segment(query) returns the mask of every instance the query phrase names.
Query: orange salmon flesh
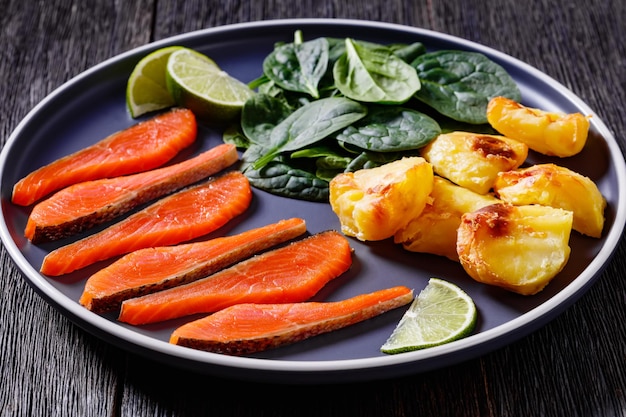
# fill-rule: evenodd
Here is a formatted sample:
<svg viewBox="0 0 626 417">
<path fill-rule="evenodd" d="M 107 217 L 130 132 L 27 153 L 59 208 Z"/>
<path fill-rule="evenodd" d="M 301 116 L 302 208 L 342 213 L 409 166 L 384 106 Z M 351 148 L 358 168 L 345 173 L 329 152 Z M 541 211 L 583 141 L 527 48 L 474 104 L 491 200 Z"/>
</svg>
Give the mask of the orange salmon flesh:
<svg viewBox="0 0 626 417">
<path fill-rule="evenodd" d="M 92 145 L 57 160 L 32 172 L 13 185 L 12 202 L 18 205 L 27 206 L 39 200 L 50 193 L 80 182 L 141 172 L 161 166 L 195 141 L 197 134 L 197 125 L 195 117 L 192 112 L 186 109 L 175 109 L 115 133 Z"/>
<path fill-rule="evenodd" d="M 99 232 L 50 252 L 44 259 L 40 271 L 44 274 L 51 276 L 63 275 L 97 262 L 140 249 L 155 246 L 173 245 L 211 233 L 242 213 L 249 207 L 252 197 L 252 192 L 247 178 L 238 171 L 233 171 L 199 185 L 183 190 L 164 198 Z"/>
<path fill-rule="evenodd" d="M 152 323 L 199 313 L 208 313 L 217 311 L 235 304 L 246 303 L 276 303 L 299 302 L 308 300 L 330 281 L 345 273 L 352 264 L 352 250 L 347 239 L 337 231 L 326 231 L 249 259 L 208 277 L 188 284 L 140 297 L 127 300 L 122 303 L 119 320 L 133 325 Z"/>
<path fill-rule="evenodd" d="M 81 232 L 94 226 L 111 220 L 134 209 L 140 205 L 192 184 L 218 172 L 235 163 L 239 158 L 234 145 L 222 144 L 195 157 L 177 164 L 132 175 L 82 182 L 68 187 L 35 205 L 28 219 L 24 235 L 34 243 L 61 239 Z"/>
<path fill-rule="evenodd" d="M 79 303 L 98 314 L 117 309 L 124 300 L 178 286 L 207 276 L 264 250 L 306 233 L 306 225 L 304 219 L 292 218 L 230 236 L 221 237 L 199 242 L 142 249 L 130 253 L 91 276 L 87 281 Z"/>
<path fill-rule="evenodd" d="M 176 329 L 171 335 L 170 343 L 211 352 L 235 355 L 249 354 L 301 341 L 317 335 L 337 330 L 365 320 L 410 303 L 413 299 L 413 291 L 403 286 L 399 286 L 353 297 L 345 300 L 333 302 L 312 302 L 277 304 L 240 304 L 227 308 L 207 317 L 186 324 Z"/>
</svg>

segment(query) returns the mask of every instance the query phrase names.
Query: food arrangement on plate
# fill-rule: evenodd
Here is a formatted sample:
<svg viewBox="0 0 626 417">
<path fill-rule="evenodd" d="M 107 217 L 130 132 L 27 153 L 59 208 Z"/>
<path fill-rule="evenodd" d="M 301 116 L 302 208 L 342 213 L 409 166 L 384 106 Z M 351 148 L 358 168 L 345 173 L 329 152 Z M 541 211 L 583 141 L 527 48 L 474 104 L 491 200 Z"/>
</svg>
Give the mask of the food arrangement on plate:
<svg viewBox="0 0 626 417">
<path fill-rule="evenodd" d="M 351 266 L 350 238 L 365 242 L 390 239 L 402 250 L 443 256 L 460 264 L 472 279 L 525 295 L 538 294 L 564 267 L 570 258 L 570 231 L 594 238 L 602 237 L 606 201 L 592 180 L 559 164 L 560 159 L 578 154 L 586 143 L 589 120 L 582 114 L 559 114 L 523 106 L 518 88 L 505 70 L 482 54 L 458 51 L 427 52 L 422 43 L 383 45 L 346 38 L 318 38 L 306 41 L 298 30 L 293 42 L 280 43 L 263 62 L 262 75 L 248 86 L 228 75 L 210 58 L 188 48 L 170 47 L 154 52 L 139 63 L 128 80 L 127 103 L 133 118 L 151 112 L 163 112 L 34 172 L 15 185 L 13 203 L 27 206 L 35 203 L 24 234 L 35 244 L 75 234 L 134 210 L 131 215 L 94 234 L 49 252 L 41 267 L 41 273 L 55 277 L 117 255 L 121 257 L 86 280 L 81 304 L 97 313 L 120 309 L 119 320 L 136 325 L 199 313 L 215 313 L 174 330 L 170 342 L 221 353 L 244 354 L 300 340 L 361 321 L 413 302 L 381 351 L 395 353 L 443 344 L 470 334 L 478 315 L 472 301 L 459 287 L 435 279 L 414 299 L 411 288 L 395 287 L 328 304 L 306 302 L 328 282 L 344 273 Z M 342 231 L 327 231 L 300 240 L 307 227 L 303 219 L 289 219 L 237 235 L 185 244 L 214 231 L 249 209 L 254 188 L 289 198 L 329 203 L 340 222 Z M 183 163 L 161 167 L 195 139 L 197 121 L 223 127 L 225 143 Z M 555 157 L 553 163 L 527 165 L 528 150 Z M 433 320 L 447 322 L 440 335 L 418 335 L 434 328 Z M 433 305 L 448 306 L 430 314 Z"/>
</svg>

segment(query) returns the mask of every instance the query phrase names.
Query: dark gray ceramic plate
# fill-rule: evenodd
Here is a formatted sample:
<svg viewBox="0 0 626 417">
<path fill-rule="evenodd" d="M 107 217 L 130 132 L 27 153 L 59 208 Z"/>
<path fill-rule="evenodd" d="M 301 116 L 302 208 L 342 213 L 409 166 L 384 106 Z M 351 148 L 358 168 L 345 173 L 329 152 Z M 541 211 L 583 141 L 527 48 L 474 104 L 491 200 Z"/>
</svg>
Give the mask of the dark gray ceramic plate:
<svg viewBox="0 0 626 417">
<path fill-rule="evenodd" d="M 28 282 L 42 297 L 81 327 L 105 340 L 137 353 L 181 367 L 235 378 L 288 382 L 337 382 L 389 377 L 433 369 L 485 354 L 530 333 L 555 317 L 584 293 L 604 269 L 619 241 L 625 222 L 626 209 L 625 166 L 620 149 L 608 129 L 587 105 L 555 81 L 533 68 L 499 52 L 458 38 L 414 28 L 374 22 L 317 19 L 269 21 L 219 27 L 174 37 L 133 50 L 109 60 L 81 74 L 59 88 L 32 110 L 12 134 L 2 152 L 0 162 L 2 206 L 1 238 L 10 255 Z M 392 356 L 381 355 L 379 348 L 390 334 L 403 313 L 401 309 L 339 331 L 251 357 L 231 357 L 174 346 L 167 343 L 170 332 L 185 320 L 135 328 L 118 323 L 113 315 L 102 317 L 89 312 L 77 303 L 86 279 L 99 265 L 64 277 L 51 279 L 38 273 L 42 259 L 55 245 L 33 246 L 22 236 L 29 210 L 10 204 L 12 184 L 34 169 L 137 122 L 130 118 L 125 106 L 125 85 L 132 68 L 147 52 L 169 45 L 184 45 L 205 53 L 232 75 L 247 82 L 260 75 L 262 60 L 278 41 L 291 41 L 296 29 L 302 29 L 306 39 L 321 36 L 350 37 L 383 43 L 422 41 L 429 49 L 458 49 L 482 52 L 506 68 L 520 86 L 525 104 L 544 109 L 593 115 L 589 141 L 581 155 L 558 162 L 593 179 L 607 199 L 606 226 L 602 239 L 586 238 L 574 233 L 571 239 L 573 255 L 565 269 L 540 295 L 524 297 L 473 282 L 456 263 L 438 257 L 409 253 L 387 241 L 369 244 L 351 241 L 355 251 L 353 268 L 319 293 L 315 300 L 340 300 L 354 295 L 400 284 L 420 291 L 432 276 L 458 283 L 476 301 L 480 316 L 475 333 L 465 339 L 436 348 Z M 253 203 L 248 213 L 221 230 L 218 234 L 231 234 L 289 217 L 299 216 L 306 219 L 310 233 L 340 227 L 328 205 L 283 199 L 255 190 Z M 197 146 L 181 154 L 184 158 L 220 143 L 220 133 L 202 127 Z"/>
</svg>

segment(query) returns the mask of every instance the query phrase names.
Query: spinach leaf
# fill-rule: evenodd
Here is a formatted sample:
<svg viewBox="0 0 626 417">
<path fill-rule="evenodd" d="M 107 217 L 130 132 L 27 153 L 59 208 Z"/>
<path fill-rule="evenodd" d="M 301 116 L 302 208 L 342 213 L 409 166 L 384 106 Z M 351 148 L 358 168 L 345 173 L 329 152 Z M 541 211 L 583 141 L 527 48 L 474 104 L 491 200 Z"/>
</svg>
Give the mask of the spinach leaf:
<svg viewBox="0 0 626 417">
<path fill-rule="evenodd" d="M 367 109 L 364 105 L 343 97 L 332 97 L 313 101 L 299 108 L 272 129 L 268 139 L 267 153 L 255 162 L 254 168 L 259 169 L 269 162 L 282 152 L 297 150 L 313 144 L 346 127 L 360 119 L 366 115 Z"/>
<path fill-rule="evenodd" d="M 345 38 L 336 38 L 328 37 L 327 40 L 329 44 L 329 63 L 333 65 L 345 52 L 346 48 L 345 42 Z M 332 72 L 332 67 L 331 70 Z"/>
<path fill-rule="evenodd" d="M 333 70 L 335 64 L 345 52 L 345 38 L 336 38 L 328 37 L 327 40 L 329 44 L 329 58 L 326 72 L 320 81 L 319 85 L 320 95 L 326 97 L 337 95 L 338 91 L 334 81 Z"/>
<path fill-rule="evenodd" d="M 367 169 L 377 167 L 402 158 L 406 154 L 402 153 L 381 153 L 364 151 L 351 161 L 346 168 L 344 172 L 353 172 L 362 169 Z"/>
<path fill-rule="evenodd" d="M 292 158 L 318 158 L 322 157 L 333 156 L 342 157 L 342 155 L 338 152 L 329 146 L 314 146 L 295 151 L 289 156 Z"/>
<path fill-rule="evenodd" d="M 329 182 L 336 176 L 341 173 L 345 172 L 345 168 L 352 162 L 352 159 L 344 157 L 339 157 L 327 156 L 316 159 L 316 166 L 317 168 L 315 172 L 316 176 Z"/>
<path fill-rule="evenodd" d="M 239 148 L 247 148 L 251 146 L 251 142 L 242 132 L 237 125 L 233 125 L 224 130 L 222 137 L 223 142 L 228 144 L 232 144 Z"/>
<path fill-rule="evenodd" d="M 283 88 L 288 90 L 306 93 L 315 98 L 319 98 L 318 84 L 326 72 L 329 60 L 329 44 L 327 38 L 318 38 L 314 40 L 303 42 L 297 38 L 294 42 L 276 47 L 265 59 L 263 63 L 263 72 L 265 76 Z M 299 31 L 295 35 L 298 38 Z"/>
<path fill-rule="evenodd" d="M 333 69 L 334 79 L 337 87 L 342 94 L 357 101 L 390 104 L 400 104 L 405 102 L 415 94 L 420 88 L 420 81 L 414 68 L 395 55 L 391 49 L 382 45 L 360 42 L 347 38 L 345 41 L 346 51 L 335 64 Z"/>
<path fill-rule="evenodd" d="M 504 96 L 517 101 L 521 100 L 520 91 L 511 76 L 499 65 L 480 53 L 460 51 L 449 51 L 445 50 L 425 54 L 416 58 L 412 63 L 416 69 L 422 83 L 422 88 L 416 93 L 416 97 L 432 107 L 442 114 L 458 121 L 476 124 L 487 123 L 486 114 L 487 105 L 490 99 L 496 96 Z"/>
<path fill-rule="evenodd" d="M 272 161 L 261 169 L 257 170 L 251 167 L 244 172 L 252 186 L 276 195 L 303 200 L 321 202 L 328 202 L 329 196 L 329 184 L 328 182 L 305 170 L 294 168 L 283 162 Z"/>
<path fill-rule="evenodd" d="M 426 145 L 441 133 L 441 129 L 435 120 L 424 114 L 411 109 L 394 106 L 390 107 L 384 106 L 374 106 L 369 108 L 368 115 L 354 124 L 349 126 L 337 136 L 337 140 L 354 145 L 366 150 L 381 152 L 394 152 L 418 149 Z"/>
<path fill-rule="evenodd" d="M 454 120 L 446 117 L 442 117 L 441 119 L 437 119 L 443 133 L 448 133 L 456 131 L 462 131 L 480 134 L 486 134 L 496 135 L 500 134 L 488 123 L 484 124 L 471 124 Z"/>
<path fill-rule="evenodd" d="M 395 44 L 389 45 L 389 47 L 393 53 L 404 61 L 410 63 L 414 60 L 419 56 L 427 52 L 427 51 L 423 43 L 419 42 L 416 42 L 411 44 Z"/>
<path fill-rule="evenodd" d="M 329 182 L 338 174 L 345 171 L 346 167 L 352 162 L 353 157 L 345 155 L 328 146 L 317 146 L 315 147 L 307 148 L 293 152 L 290 156 L 291 159 L 306 158 L 315 159 L 315 164 L 316 168 L 315 173 L 316 176 Z"/>
<path fill-rule="evenodd" d="M 418 56 L 425 53 L 427 51 L 423 43 L 417 42 L 411 44 L 399 43 L 386 45 L 360 40 L 357 42 L 366 47 L 375 49 L 380 47 L 387 48 L 395 55 L 407 63 L 411 63 Z M 327 39 L 329 43 L 329 66 L 332 66 L 346 51 L 346 38 L 336 38 L 328 37 Z"/>
<path fill-rule="evenodd" d="M 352 162 L 352 158 L 344 156 L 338 155 L 329 155 L 324 156 L 320 157 L 316 160 L 316 165 L 318 169 L 342 171 Z"/>
<path fill-rule="evenodd" d="M 241 122 L 242 131 L 249 141 L 258 144 L 265 145 L 269 143 L 269 137 L 273 128 L 292 113 L 292 109 L 284 101 L 266 94 L 256 94 L 247 100 L 242 109 Z"/>
<path fill-rule="evenodd" d="M 256 89 L 263 85 L 270 83 L 272 81 L 264 74 L 262 74 L 262 75 L 255 79 L 249 82 L 248 83 L 248 87 L 251 89 Z"/>
<path fill-rule="evenodd" d="M 256 160 L 260 158 L 265 152 L 265 148 L 262 146 L 257 144 L 251 143 L 249 147 L 243 153 L 241 157 L 241 171 L 245 174 L 249 170 L 253 169 L 252 167 Z"/>
</svg>

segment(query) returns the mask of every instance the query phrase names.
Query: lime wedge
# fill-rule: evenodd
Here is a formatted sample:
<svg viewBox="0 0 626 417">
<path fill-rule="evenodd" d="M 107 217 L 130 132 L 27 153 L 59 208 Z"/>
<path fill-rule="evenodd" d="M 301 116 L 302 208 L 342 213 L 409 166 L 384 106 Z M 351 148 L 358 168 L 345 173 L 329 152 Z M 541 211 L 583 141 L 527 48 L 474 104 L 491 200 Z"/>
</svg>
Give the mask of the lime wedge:
<svg viewBox="0 0 626 417">
<path fill-rule="evenodd" d="M 147 55 L 138 62 L 134 68 L 127 82 L 126 97 L 127 106 L 132 117 L 135 118 L 146 113 L 170 107 L 174 105 L 175 101 L 167 89 L 166 82 L 166 67 L 169 56 L 174 52 L 183 48 L 180 46 L 172 46 L 159 49 Z"/>
<path fill-rule="evenodd" d="M 193 111 L 196 117 L 212 124 L 221 125 L 226 125 L 234 121 L 239 115 L 246 100 L 255 94 L 247 85 L 222 70 L 209 58 L 193 50 L 186 49 L 172 53 L 168 60 L 166 74 L 167 87 L 178 106 L 187 108 Z"/>
<path fill-rule="evenodd" d="M 472 299 L 456 285 L 437 278 L 431 278 L 426 286 L 415 299 L 381 349 L 382 353 L 394 354 L 437 346 L 457 340 L 470 334 L 475 326 L 477 315 L 477 310 Z"/>
</svg>

